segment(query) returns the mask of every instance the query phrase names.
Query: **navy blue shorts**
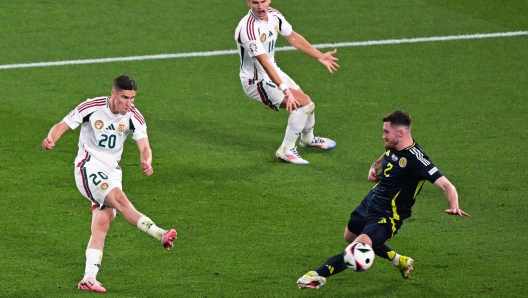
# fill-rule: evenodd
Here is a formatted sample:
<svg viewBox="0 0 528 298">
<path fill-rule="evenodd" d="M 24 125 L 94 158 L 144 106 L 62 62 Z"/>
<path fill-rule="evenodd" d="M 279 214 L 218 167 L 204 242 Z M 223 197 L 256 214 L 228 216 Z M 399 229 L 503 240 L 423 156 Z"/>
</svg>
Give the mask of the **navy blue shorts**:
<svg viewBox="0 0 528 298">
<path fill-rule="evenodd" d="M 401 227 L 403 221 L 392 218 L 392 214 L 389 212 L 385 213 L 368 205 L 367 201 L 363 200 L 360 204 L 350 215 L 350 219 L 347 225 L 348 230 L 358 236 L 364 234 L 368 235 L 371 239 L 374 247 L 378 247 L 380 246 L 395 235 Z"/>
</svg>

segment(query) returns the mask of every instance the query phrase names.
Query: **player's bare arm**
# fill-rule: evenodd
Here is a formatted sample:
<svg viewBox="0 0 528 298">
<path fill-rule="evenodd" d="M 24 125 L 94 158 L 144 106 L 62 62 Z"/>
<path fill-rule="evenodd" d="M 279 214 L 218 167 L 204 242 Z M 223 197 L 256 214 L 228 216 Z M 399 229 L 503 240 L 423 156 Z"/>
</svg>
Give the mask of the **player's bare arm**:
<svg viewBox="0 0 528 298">
<path fill-rule="evenodd" d="M 283 82 L 278 73 L 273 66 L 269 60 L 267 54 L 261 54 L 256 57 L 259 62 L 262 66 L 270 78 L 278 86 L 282 86 Z M 298 108 L 300 104 L 295 98 L 290 90 L 285 88 L 281 88 L 284 93 L 286 100 L 286 110 L 290 113 Z"/>
<path fill-rule="evenodd" d="M 152 152 L 149 143 L 148 138 L 143 138 L 136 141 L 140 152 L 141 164 L 141 168 L 144 173 L 148 176 L 152 175 L 153 173 L 153 169 L 151 165 L 152 163 Z"/>
<path fill-rule="evenodd" d="M 43 140 L 42 147 L 47 150 L 52 150 L 55 146 L 56 141 L 67 131 L 71 128 L 63 121 L 61 121 L 61 122 L 54 125 L 49 132 L 47 137 Z"/>
<path fill-rule="evenodd" d="M 380 180 L 379 179 L 377 172 L 381 167 L 384 154 L 382 154 L 381 157 L 372 164 L 369 170 L 368 179 L 368 180 L 376 183 Z"/>
<path fill-rule="evenodd" d="M 445 210 L 445 212 L 451 215 L 467 216 L 469 217 L 470 215 L 459 208 L 458 199 L 458 194 L 456 189 L 452 183 L 444 176 L 436 180 L 434 184 L 438 187 L 443 190 L 449 205 L 449 209 Z"/>
<path fill-rule="evenodd" d="M 311 45 L 303 36 L 293 30 L 290 35 L 284 37 L 292 46 L 301 51 L 315 58 L 322 64 L 327 67 L 330 73 L 338 70 L 336 69 L 340 67 L 337 63 L 338 59 L 332 56 L 337 52 L 337 49 L 327 52 L 323 53 Z"/>
</svg>

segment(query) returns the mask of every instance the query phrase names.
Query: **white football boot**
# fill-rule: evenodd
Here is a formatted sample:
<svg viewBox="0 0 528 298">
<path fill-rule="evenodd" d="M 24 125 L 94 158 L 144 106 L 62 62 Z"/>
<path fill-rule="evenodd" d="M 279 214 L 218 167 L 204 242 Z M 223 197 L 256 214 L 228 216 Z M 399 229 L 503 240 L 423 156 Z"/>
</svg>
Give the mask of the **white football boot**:
<svg viewBox="0 0 528 298">
<path fill-rule="evenodd" d="M 303 143 L 301 139 L 300 143 L 300 147 L 315 147 L 327 150 L 332 149 L 336 146 L 336 142 L 330 139 L 322 137 L 319 137 L 315 136 L 312 141 L 308 144 Z"/>
<path fill-rule="evenodd" d="M 287 162 L 294 164 L 309 164 L 309 162 L 301 157 L 298 153 L 296 149 L 296 147 L 295 147 L 288 150 L 284 150 L 281 148 L 277 149 L 276 156 L 281 159 Z"/>
</svg>

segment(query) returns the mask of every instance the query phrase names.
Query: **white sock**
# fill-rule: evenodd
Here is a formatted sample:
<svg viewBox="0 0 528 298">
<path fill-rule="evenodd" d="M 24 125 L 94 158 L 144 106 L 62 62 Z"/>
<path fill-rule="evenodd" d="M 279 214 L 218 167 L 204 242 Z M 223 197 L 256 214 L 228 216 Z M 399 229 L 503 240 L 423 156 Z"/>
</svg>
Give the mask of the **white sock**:
<svg viewBox="0 0 528 298">
<path fill-rule="evenodd" d="M 400 265 L 399 264 L 400 255 L 396 253 L 394 258 L 390 261 L 396 266 Z"/>
<path fill-rule="evenodd" d="M 288 119 L 288 125 L 286 129 L 285 137 L 281 145 L 281 149 L 286 151 L 294 147 L 298 137 L 301 133 L 306 124 L 307 119 L 313 103 L 300 108 L 299 108 L 291 113 Z"/>
<path fill-rule="evenodd" d="M 312 141 L 314 137 L 313 131 L 315 123 L 315 113 L 314 115 L 315 104 L 312 102 L 309 106 L 311 105 L 311 111 L 309 112 L 307 120 L 305 124 L 304 128 L 301 133 L 301 138 L 302 142 L 306 144 L 310 144 Z"/>
<path fill-rule="evenodd" d="M 137 228 L 160 240 L 161 240 L 162 234 L 164 230 L 156 226 L 156 224 L 149 218 L 145 216 L 143 216 L 138 219 L 137 226 Z"/>
<path fill-rule="evenodd" d="M 86 262 L 84 279 L 89 278 L 93 278 L 95 279 L 98 272 L 100 268 L 102 259 L 103 252 L 101 250 L 89 248 L 86 251 Z"/>
</svg>

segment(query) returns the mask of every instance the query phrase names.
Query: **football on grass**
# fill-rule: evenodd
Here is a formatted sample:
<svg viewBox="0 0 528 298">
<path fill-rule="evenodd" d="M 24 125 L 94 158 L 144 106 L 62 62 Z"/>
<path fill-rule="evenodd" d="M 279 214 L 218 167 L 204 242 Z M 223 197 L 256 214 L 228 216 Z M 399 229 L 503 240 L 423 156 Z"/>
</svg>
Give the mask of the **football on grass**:
<svg viewBox="0 0 528 298">
<path fill-rule="evenodd" d="M 344 254 L 344 262 L 348 268 L 354 271 L 361 272 L 366 270 L 370 268 L 374 262 L 375 254 L 371 246 L 367 244 L 359 242 L 353 242 L 345 249 Z"/>
</svg>

